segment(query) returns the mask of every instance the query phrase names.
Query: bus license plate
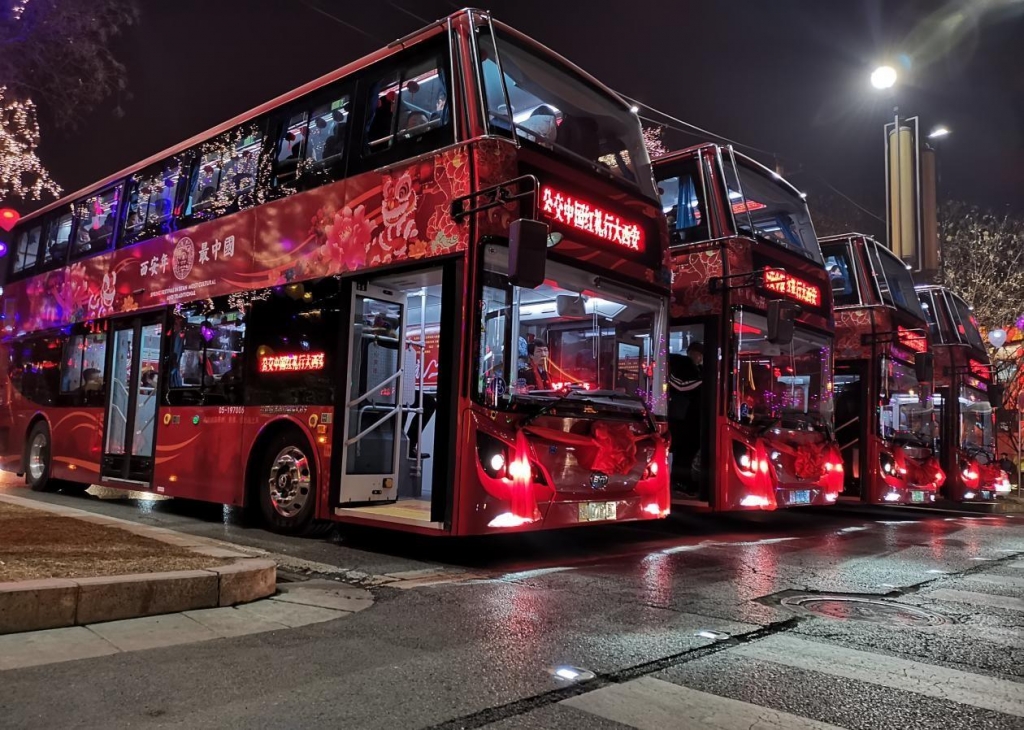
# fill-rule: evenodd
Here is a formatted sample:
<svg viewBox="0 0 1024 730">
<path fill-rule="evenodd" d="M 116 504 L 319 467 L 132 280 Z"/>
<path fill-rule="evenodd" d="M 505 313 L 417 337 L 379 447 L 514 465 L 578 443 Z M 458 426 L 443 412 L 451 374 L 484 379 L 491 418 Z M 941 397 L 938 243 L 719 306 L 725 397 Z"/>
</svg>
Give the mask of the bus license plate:
<svg viewBox="0 0 1024 730">
<path fill-rule="evenodd" d="M 616 519 L 616 502 L 587 502 L 579 504 L 579 521 L 584 522 L 608 520 L 612 520 Z"/>
<path fill-rule="evenodd" d="M 918 502 L 925 502 L 925 493 L 922 491 L 911 491 L 911 502 L 915 503 Z"/>
<path fill-rule="evenodd" d="M 789 500 L 788 504 L 810 504 L 811 500 L 811 492 L 808 490 L 799 490 L 790 492 Z"/>
</svg>

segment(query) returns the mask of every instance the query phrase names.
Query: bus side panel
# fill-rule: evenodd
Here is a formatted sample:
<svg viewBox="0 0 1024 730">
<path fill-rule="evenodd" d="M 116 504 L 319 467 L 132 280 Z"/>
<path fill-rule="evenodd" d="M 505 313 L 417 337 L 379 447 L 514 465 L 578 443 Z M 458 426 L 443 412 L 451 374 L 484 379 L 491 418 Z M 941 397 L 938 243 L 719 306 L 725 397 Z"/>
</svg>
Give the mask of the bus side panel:
<svg viewBox="0 0 1024 730">
<path fill-rule="evenodd" d="M 240 406 L 188 406 L 161 408 L 156 429 L 154 471 L 152 484 L 154 491 L 165 495 L 241 506 L 244 496 L 243 483 L 245 460 L 242 447 L 244 408 Z"/>
<path fill-rule="evenodd" d="M 52 442 L 52 476 L 57 479 L 86 483 L 93 483 L 99 479 L 105 412 L 103 407 L 68 409 L 51 409 L 49 414 Z"/>
</svg>

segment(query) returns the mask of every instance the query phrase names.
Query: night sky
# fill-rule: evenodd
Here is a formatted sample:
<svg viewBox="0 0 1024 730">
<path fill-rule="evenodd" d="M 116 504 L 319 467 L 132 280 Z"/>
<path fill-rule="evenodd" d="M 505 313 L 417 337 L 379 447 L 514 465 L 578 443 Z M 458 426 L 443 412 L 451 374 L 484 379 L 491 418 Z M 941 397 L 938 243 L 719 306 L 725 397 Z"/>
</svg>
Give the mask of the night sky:
<svg viewBox="0 0 1024 730">
<path fill-rule="evenodd" d="M 686 121 L 781 156 L 786 175 L 799 187 L 818 190 L 822 177 L 878 214 L 884 210 L 882 124 L 892 118 L 893 101 L 870 88 L 867 77 L 876 64 L 903 54 L 898 99 L 902 114 L 920 115 L 925 128 L 944 123 L 954 131 L 940 147 L 940 198 L 960 198 L 1000 210 L 1024 211 L 1024 0 L 893 1 L 871 0 L 744 0 L 589 2 L 546 0 L 478 0 L 477 6 L 491 9 L 496 17 L 556 50 L 616 90 Z M 65 190 L 75 190 L 376 49 L 425 24 L 411 14 L 431 21 L 459 7 L 443 0 L 368 1 L 308 0 L 362 30 L 354 30 L 320 15 L 298 0 L 141 0 L 143 21 L 118 42 L 118 57 L 127 65 L 132 99 L 120 101 L 126 115 L 118 120 L 109 112 L 116 98 L 83 120 L 75 132 L 44 129 L 41 155 Z M 666 141 L 679 148 L 701 140 L 669 131 Z"/>
</svg>

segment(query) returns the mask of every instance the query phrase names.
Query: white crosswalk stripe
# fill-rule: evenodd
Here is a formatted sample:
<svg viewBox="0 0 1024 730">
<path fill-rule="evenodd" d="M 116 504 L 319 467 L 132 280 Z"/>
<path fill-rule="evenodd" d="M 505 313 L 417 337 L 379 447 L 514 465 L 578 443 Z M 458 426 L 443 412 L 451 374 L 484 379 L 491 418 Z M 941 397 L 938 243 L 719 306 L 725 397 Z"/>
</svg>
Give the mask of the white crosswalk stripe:
<svg viewBox="0 0 1024 730">
<path fill-rule="evenodd" d="M 819 722 L 752 704 L 695 690 L 651 677 L 644 677 L 626 683 L 609 686 L 563 701 L 564 705 L 641 730 L 843 730 L 837 726 Z"/>
<path fill-rule="evenodd" d="M 984 575 L 977 574 L 968 576 L 964 580 L 995 586 L 999 586 L 1008 589 L 1024 589 L 1024 577 L 1015 577 L 989 573 Z"/>
<path fill-rule="evenodd" d="M 795 669 L 863 683 L 1024 718 L 1024 684 L 939 666 L 807 639 L 789 634 L 780 634 L 727 650 L 727 655 L 774 663 Z M 561 706 L 640 730 L 844 730 L 839 726 L 747 702 L 694 689 L 652 677 L 644 677 L 627 682 L 608 686 L 561 701 Z M 998 629 L 988 629 L 994 640 L 999 638 Z"/>
<path fill-rule="evenodd" d="M 1024 717 L 1024 684 L 947 668 L 800 638 L 789 635 L 777 635 L 731 650 L 735 654 L 801 669 L 873 684 L 941 699 L 952 699 L 957 703 L 1017 716 Z"/>
<path fill-rule="evenodd" d="M 946 601 L 974 606 L 982 606 L 1017 611 L 1024 611 L 1024 599 L 979 592 L 950 589 L 938 589 L 922 595 L 926 598 L 933 600 Z"/>
</svg>

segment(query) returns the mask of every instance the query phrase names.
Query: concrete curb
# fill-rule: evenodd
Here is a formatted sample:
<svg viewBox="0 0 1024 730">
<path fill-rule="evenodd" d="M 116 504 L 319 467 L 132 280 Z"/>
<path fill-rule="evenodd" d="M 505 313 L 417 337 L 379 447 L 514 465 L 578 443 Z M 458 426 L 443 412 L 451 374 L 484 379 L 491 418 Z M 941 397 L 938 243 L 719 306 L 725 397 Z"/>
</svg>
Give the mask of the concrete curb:
<svg viewBox="0 0 1024 730">
<path fill-rule="evenodd" d="M 276 589 L 276 563 L 270 559 L 253 558 L 222 543 L 179 533 L 163 528 L 150 527 L 63 506 L 0 494 L 0 501 L 112 527 L 212 557 L 237 558 L 234 563 L 198 570 L 136 574 L 67 579 L 61 578 L 0 583 L 0 635 L 210 608 L 230 606 L 272 596 Z"/>
</svg>

